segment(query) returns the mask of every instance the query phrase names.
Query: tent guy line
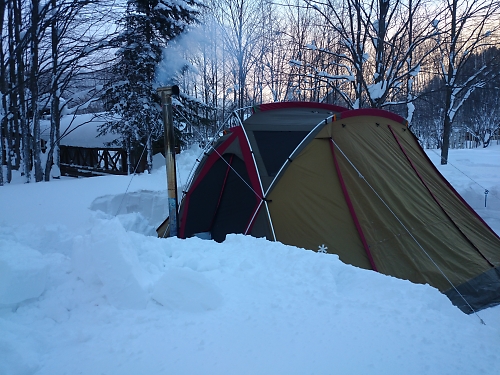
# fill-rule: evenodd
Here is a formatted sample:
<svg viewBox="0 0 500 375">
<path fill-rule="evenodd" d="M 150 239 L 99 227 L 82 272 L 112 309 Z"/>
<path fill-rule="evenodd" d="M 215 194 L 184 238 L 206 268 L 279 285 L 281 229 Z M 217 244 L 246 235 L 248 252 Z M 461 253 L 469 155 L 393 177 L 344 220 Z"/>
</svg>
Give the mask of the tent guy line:
<svg viewBox="0 0 500 375">
<path fill-rule="evenodd" d="M 247 187 L 261 200 L 248 224 L 247 228 L 244 233 L 248 235 L 248 232 L 252 226 L 253 221 L 257 215 L 261 207 L 262 203 L 264 203 L 268 217 L 270 223 L 273 240 L 276 241 L 276 234 L 275 234 L 271 216 L 269 213 L 269 209 L 267 206 L 267 201 L 265 197 L 258 194 L 232 166 L 222 156 L 213 146 L 210 146 L 219 157 L 223 161 L 224 161 L 231 170 L 238 176 L 240 180 L 244 182 Z M 259 177 L 260 186 L 262 190 L 262 183 Z"/>
<path fill-rule="evenodd" d="M 264 200 L 264 197 L 263 197 L 254 190 L 241 176 L 220 154 L 216 149 L 212 147 L 212 148 L 214 151 L 219 157 L 222 160 L 227 164 L 228 168 L 230 168 L 241 180 L 241 181 L 245 183 L 246 185 L 259 199 Z"/>
<path fill-rule="evenodd" d="M 468 175 L 455 165 L 448 160 L 446 164 L 451 166 L 461 173 L 471 181 L 475 184 L 482 188 L 485 192 L 485 195 L 489 195 L 500 201 L 500 197 L 490 191 L 485 187 L 475 180 Z M 433 149 L 430 149 L 428 150 L 432 152 L 440 158 L 442 157 Z"/>
<path fill-rule="evenodd" d="M 465 234 L 460 228 L 460 227 L 455 224 L 450 216 L 443 207 L 439 200 L 436 196 L 432 191 L 418 170 L 413 162 L 391 126 L 389 124 L 389 128 L 393 136 L 404 155 L 405 155 L 406 159 L 418 177 L 420 181 L 425 187 L 430 195 L 436 203 L 442 210 L 446 217 L 448 217 L 453 223 L 455 227 L 469 242 L 472 247 L 475 248 L 478 253 L 483 257 L 485 261 L 487 261 L 490 266 L 494 267 L 494 265 L 487 256 L 484 255 Z"/>
<path fill-rule="evenodd" d="M 179 237 L 200 236 L 222 242 L 229 233 L 242 233 L 265 238 L 306 249 L 316 250 L 322 244 L 346 263 L 437 288 L 464 312 L 469 313 L 500 303 L 500 239 L 447 182 L 433 165 L 401 117 L 388 111 L 373 109 L 351 110 L 333 105 L 310 102 L 282 102 L 255 106 L 253 115 L 245 119 L 242 126 L 231 127 L 213 142 L 197 165 L 184 194 L 179 211 L 180 222 Z M 376 192 L 358 178 L 358 174 L 343 157 L 338 158 L 339 164 L 335 166 L 335 154 L 341 155 L 335 146 L 333 156 L 330 138 L 334 140 Z M 160 237 L 168 227 L 166 221 L 157 230 Z M 381 196 L 397 218 L 391 215 L 377 195 Z M 379 126 L 382 122 L 392 127 L 398 138 L 385 126 Z M 403 230 L 400 221 L 411 231 L 411 236 Z"/>
<path fill-rule="evenodd" d="M 259 186 L 262 193 L 262 198 L 257 207 L 245 230 L 244 234 L 247 235 L 253 225 L 253 223 L 263 203 L 265 208 L 267 217 L 269 221 L 272 238 L 273 241 L 276 241 L 276 236 L 272 219 L 269 209 L 269 204 L 268 206 L 269 201 L 267 197 L 263 187 L 262 180 L 260 175 L 258 175 Z M 238 118 L 239 123 L 240 121 L 240 126 L 243 131 L 246 140 L 248 145 L 249 145 L 250 151 L 252 158 L 253 164 L 255 169 L 258 170 L 258 166 L 255 158 L 255 154 L 253 150 L 247 133 L 239 117 Z M 241 178 L 241 175 L 238 176 Z"/>
<path fill-rule="evenodd" d="M 133 180 L 140 163 L 137 163 L 133 173 L 132 173 L 127 186 L 121 200 L 116 212 L 115 216 L 117 216 L 120 211 L 125 199 L 126 198 L 132 182 Z M 152 134 L 153 129 L 151 129 L 146 142 L 145 143 L 140 157 L 139 160 L 143 160 L 142 159 L 146 150 L 146 145 L 147 145 Z"/>
<path fill-rule="evenodd" d="M 464 296 L 459 291 L 454 284 L 448 277 L 439 265 L 435 261 L 416 238 L 408 228 L 382 197 L 380 195 L 367 180 L 345 153 L 342 150 L 332 138 L 329 139 L 356 172 L 358 175 L 367 185 L 388 210 L 394 217 L 422 251 L 434 265 L 451 286 L 468 306 L 471 310 L 477 317 L 481 323 L 481 324 L 485 325 L 484 321 L 479 315 L 476 310 L 472 307 Z"/>
</svg>

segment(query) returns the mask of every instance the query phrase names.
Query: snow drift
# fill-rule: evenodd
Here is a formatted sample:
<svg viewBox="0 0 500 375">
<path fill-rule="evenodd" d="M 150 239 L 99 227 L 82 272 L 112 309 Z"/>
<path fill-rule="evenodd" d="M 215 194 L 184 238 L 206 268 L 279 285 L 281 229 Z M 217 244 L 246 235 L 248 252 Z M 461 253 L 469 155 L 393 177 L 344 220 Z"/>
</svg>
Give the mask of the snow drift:
<svg viewBox="0 0 500 375">
<path fill-rule="evenodd" d="M 435 289 L 345 265 L 335 255 L 323 254 L 241 235 L 229 235 L 224 244 L 201 240 L 159 239 L 150 235 L 166 184 L 164 170 L 160 168 L 150 175 L 130 177 L 116 176 L 85 179 L 65 179 L 48 183 L 3 186 L 0 192 L 0 374 L 18 375 L 103 374 L 355 374 L 496 374 L 500 365 L 500 307 L 489 308 L 479 313 L 485 325 L 474 315 L 465 315 Z M 495 197 L 500 189 L 500 146 L 482 150 L 451 150 L 451 161 L 475 181 L 457 172 L 452 165 L 439 167 L 461 193 L 466 192 L 481 204 L 471 203 L 496 232 L 500 232 L 500 209 Z M 179 159 L 180 180 L 184 181 L 196 152 L 185 152 Z M 491 192 L 485 209 L 483 187 Z"/>
</svg>

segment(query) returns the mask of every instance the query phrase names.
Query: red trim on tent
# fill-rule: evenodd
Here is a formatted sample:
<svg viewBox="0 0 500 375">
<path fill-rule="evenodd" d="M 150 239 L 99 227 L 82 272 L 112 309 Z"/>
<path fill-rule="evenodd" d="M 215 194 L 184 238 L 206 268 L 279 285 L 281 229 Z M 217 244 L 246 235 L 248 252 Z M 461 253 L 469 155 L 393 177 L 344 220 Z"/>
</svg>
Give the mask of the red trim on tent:
<svg viewBox="0 0 500 375">
<path fill-rule="evenodd" d="M 482 222 L 484 226 L 488 228 L 493 235 L 499 239 L 500 237 L 484 220 L 465 200 L 455 189 L 444 176 L 443 176 L 418 143 L 418 140 L 415 135 L 411 133 L 416 140 L 416 142 L 419 146 L 424 156 L 428 161 L 432 167 L 436 172 L 441 177 L 443 181 L 447 186 L 465 206 L 473 213 L 478 220 Z"/>
<path fill-rule="evenodd" d="M 351 200 L 344 180 L 338 163 L 332 138 L 330 138 L 330 146 L 333 157 L 334 163 L 340 182 L 342 190 L 352 218 L 355 224 L 357 230 L 368 258 L 373 270 L 378 272 L 377 268 L 371 253 L 360 223 L 358 219 L 353 205 Z"/>
<path fill-rule="evenodd" d="M 185 231 L 187 216 L 187 212 L 189 208 L 189 204 L 190 198 L 192 191 L 196 188 L 206 175 L 215 162 L 219 159 L 218 153 L 222 155 L 225 150 L 230 146 L 237 136 L 236 132 L 232 132 L 230 136 L 223 143 L 219 145 L 216 152 L 212 151 L 208 157 L 204 165 L 202 170 L 196 179 L 192 184 L 189 189 L 184 198 L 184 214 L 181 220 L 179 231 L 179 238 L 185 238 Z"/>
<path fill-rule="evenodd" d="M 250 181 L 250 185 L 257 194 L 256 200 L 257 200 L 256 206 L 253 212 L 258 208 L 260 202 L 263 198 L 263 194 L 255 166 L 252 160 L 252 154 L 242 127 L 238 126 L 231 129 L 231 135 L 221 144 L 216 149 L 217 152 L 214 151 L 210 152 L 201 172 L 190 187 L 184 199 L 184 214 L 181 220 L 179 233 L 179 237 L 185 238 L 185 231 L 187 216 L 187 212 L 189 209 L 189 204 L 191 193 L 199 184 L 207 174 L 216 161 L 220 158 L 219 154 L 222 155 L 229 146 L 238 138 L 239 143 Z"/>
<path fill-rule="evenodd" d="M 239 142 L 245 164 L 246 165 L 250 181 L 252 188 L 258 195 L 259 201 L 263 199 L 263 193 L 261 188 L 257 170 L 253 161 L 252 152 L 249 145 L 247 138 L 242 127 L 239 126 L 232 129 L 233 131 L 239 139 Z"/>
<path fill-rule="evenodd" d="M 340 112 L 349 111 L 348 109 L 343 107 L 331 104 L 320 103 L 316 102 L 277 102 L 273 103 L 262 104 L 254 107 L 254 112 L 263 111 L 268 111 L 280 109 L 291 108 L 312 108 L 328 110 L 335 112 Z"/>
<path fill-rule="evenodd" d="M 226 169 L 226 172 L 222 186 L 219 196 L 214 215 L 210 224 L 209 229 L 211 231 L 217 214 L 218 208 L 219 210 L 220 205 L 227 181 L 228 176 L 231 169 L 231 165 L 234 157 L 234 155 L 231 155 L 231 156 Z"/>
<path fill-rule="evenodd" d="M 338 116 L 337 120 L 341 119 L 345 119 L 350 117 L 367 116 L 375 116 L 389 119 L 400 123 L 406 126 L 408 122 L 404 118 L 394 113 L 385 110 L 373 108 L 367 108 L 363 109 L 350 110 L 343 112 Z"/>
<path fill-rule="evenodd" d="M 262 190 L 257 169 L 253 160 L 252 152 L 246 136 L 242 127 L 238 127 L 233 130 L 238 134 L 239 139 L 240 147 L 242 151 L 243 157 L 245 163 L 252 188 L 258 195 L 259 199 L 256 204 L 249 219 L 246 227 L 247 233 L 252 230 L 253 224 L 252 220 L 257 212 L 256 211 L 260 208 L 260 204 L 263 199 L 264 194 Z"/>
<path fill-rule="evenodd" d="M 456 228 L 464 237 L 476 250 L 491 266 L 495 267 L 495 265 L 477 248 L 474 244 L 463 232 L 453 220 L 441 204 L 438 199 L 428 186 L 423 177 L 419 172 L 413 162 L 410 158 L 394 131 L 390 125 L 388 125 L 389 129 L 400 148 L 403 153 L 418 177 L 433 199 L 443 212 L 453 224 Z M 478 216 L 476 212 L 470 207 L 456 191 L 454 191 L 455 193 L 460 199 L 472 212 Z M 443 178 L 449 187 L 452 186 Z M 428 161 L 432 164 L 432 162 Z"/>
</svg>

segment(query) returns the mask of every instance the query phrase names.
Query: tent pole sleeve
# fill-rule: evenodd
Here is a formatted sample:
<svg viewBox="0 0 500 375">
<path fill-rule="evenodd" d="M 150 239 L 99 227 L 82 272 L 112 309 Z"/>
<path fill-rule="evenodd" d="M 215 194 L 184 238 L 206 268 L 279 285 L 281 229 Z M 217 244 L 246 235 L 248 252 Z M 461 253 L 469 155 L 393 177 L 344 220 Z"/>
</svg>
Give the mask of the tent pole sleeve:
<svg viewBox="0 0 500 375">
<path fill-rule="evenodd" d="M 362 228 L 357 216 L 346 186 L 335 152 L 335 148 L 332 137 L 330 139 L 330 147 L 332 154 L 335 167 L 341 186 L 347 204 L 352 218 L 358 232 L 364 248 L 371 266 L 374 271 L 378 271 Z"/>
<path fill-rule="evenodd" d="M 255 171 L 256 174 L 258 179 L 260 190 L 260 198 L 263 199 L 264 195 L 262 182 L 257 165 L 254 153 L 251 147 L 251 145 L 245 128 L 242 124 L 241 128 L 243 133 L 245 137 L 246 143 L 248 147 L 248 150 L 250 153 Z"/>
<path fill-rule="evenodd" d="M 320 131 L 322 127 L 331 122 L 335 121 L 336 117 L 335 115 L 332 115 L 319 122 L 309 133 L 296 147 L 289 156 L 276 174 L 264 195 L 267 196 L 281 176 L 287 166 L 297 155 L 302 148 L 305 143 L 313 137 Z"/>
<path fill-rule="evenodd" d="M 275 232 L 270 213 L 267 200 L 264 203 L 266 210 L 268 218 L 271 231 L 273 238 L 274 241 L 277 241 Z"/>
<path fill-rule="evenodd" d="M 261 200 L 257 206 L 251 219 L 246 229 L 245 234 L 248 234 L 259 211 L 263 202 L 266 210 L 268 221 L 270 227 L 273 240 L 276 241 L 276 237 L 272 221 L 267 202 L 264 197 L 265 197 L 262 182 L 258 168 L 254 153 L 252 149 L 245 127 L 242 124 L 241 128 L 245 137 L 247 143 L 248 149 L 251 155 L 254 168 L 256 174 L 258 179 L 261 193 L 260 198 Z"/>
</svg>

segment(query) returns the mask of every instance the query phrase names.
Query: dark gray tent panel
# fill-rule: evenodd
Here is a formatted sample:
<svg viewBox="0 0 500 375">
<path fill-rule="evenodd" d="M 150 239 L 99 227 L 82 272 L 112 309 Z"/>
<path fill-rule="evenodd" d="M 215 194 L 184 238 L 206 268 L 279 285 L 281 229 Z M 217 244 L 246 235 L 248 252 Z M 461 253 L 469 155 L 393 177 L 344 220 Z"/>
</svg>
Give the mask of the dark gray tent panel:
<svg viewBox="0 0 500 375">
<path fill-rule="evenodd" d="M 344 262 L 418 283 L 428 283 L 445 293 L 453 303 L 467 313 L 500 303 L 500 239 L 456 192 L 434 167 L 401 117 L 386 111 L 371 109 L 350 110 L 340 107 L 316 103 L 274 103 L 257 107 L 253 115 L 240 126 L 231 129 L 205 156 L 198 167 L 180 208 L 180 236 L 184 238 L 208 232 L 214 240 L 223 241 L 228 233 L 243 233 L 313 250 L 324 249 L 339 256 Z"/>
</svg>

